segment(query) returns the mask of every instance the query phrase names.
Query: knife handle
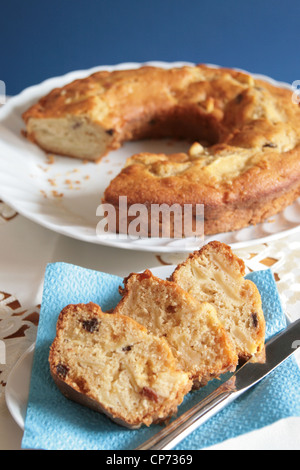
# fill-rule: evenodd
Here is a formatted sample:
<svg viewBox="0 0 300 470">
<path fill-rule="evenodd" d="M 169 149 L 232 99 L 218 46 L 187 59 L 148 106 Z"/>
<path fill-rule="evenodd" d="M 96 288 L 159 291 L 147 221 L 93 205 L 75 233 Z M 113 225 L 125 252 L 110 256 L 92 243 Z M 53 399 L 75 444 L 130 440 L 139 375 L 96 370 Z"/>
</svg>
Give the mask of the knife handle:
<svg viewBox="0 0 300 470">
<path fill-rule="evenodd" d="M 235 394 L 235 389 L 233 381 L 230 380 L 222 385 L 200 402 L 187 411 L 156 434 L 140 446 L 135 449 L 137 450 L 169 450 L 173 448 L 181 441 L 202 424 L 226 405 Z"/>
</svg>

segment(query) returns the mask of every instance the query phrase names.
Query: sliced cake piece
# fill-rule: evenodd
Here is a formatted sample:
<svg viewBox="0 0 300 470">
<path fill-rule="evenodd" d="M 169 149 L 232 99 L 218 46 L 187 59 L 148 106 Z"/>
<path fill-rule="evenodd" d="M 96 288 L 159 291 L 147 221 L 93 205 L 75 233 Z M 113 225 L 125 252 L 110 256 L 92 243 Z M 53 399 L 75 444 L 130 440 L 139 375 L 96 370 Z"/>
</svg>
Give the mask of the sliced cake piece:
<svg viewBox="0 0 300 470">
<path fill-rule="evenodd" d="M 209 302 L 215 306 L 218 316 L 235 345 L 240 360 L 244 361 L 264 351 L 265 331 L 265 323 L 260 294 L 255 284 L 251 281 L 245 279 L 245 265 L 243 261 L 234 255 L 230 247 L 217 241 L 206 244 L 202 249 L 191 254 L 186 261 L 177 266 L 171 277 L 172 280 L 198 300 L 202 302 Z"/>
<path fill-rule="evenodd" d="M 234 346 L 218 318 L 214 307 L 207 303 L 201 303 L 187 293 L 175 283 L 156 278 L 148 269 L 144 273 L 139 274 L 133 273 L 124 280 L 123 296 L 113 313 L 129 316 L 146 327 L 148 331 L 167 340 L 175 357 L 178 361 L 182 370 L 186 371 L 194 382 L 194 388 L 205 385 L 210 379 L 220 376 L 224 372 L 235 370 L 237 363 L 237 358 Z"/>
<path fill-rule="evenodd" d="M 148 426 L 153 422 L 161 421 L 175 413 L 184 396 L 191 388 L 192 384 L 187 373 L 179 369 L 178 365 L 166 340 L 148 333 L 146 329 L 130 318 L 120 315 L 104 314 L 98 305 L 91 303 L 66 306 L 58 317 L 56 336 L 50 350 L 49 360 L 51 373 L 56 384 L 65 396 L 97 411 L 102 412 L 118 423 L 130 428 L 137 428 L 144 424 Z"/>
</svg>

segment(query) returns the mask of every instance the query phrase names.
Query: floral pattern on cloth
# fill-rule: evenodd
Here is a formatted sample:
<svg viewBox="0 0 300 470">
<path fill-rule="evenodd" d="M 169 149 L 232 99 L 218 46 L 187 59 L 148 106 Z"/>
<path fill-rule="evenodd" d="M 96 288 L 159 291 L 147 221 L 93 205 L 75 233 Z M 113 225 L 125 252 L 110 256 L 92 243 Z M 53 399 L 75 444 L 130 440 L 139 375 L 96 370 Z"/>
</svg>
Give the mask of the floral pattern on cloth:
<svg viewBox="0 0 300 470">
<path fill-rule="evenodd" d="M 24 309 L 16 297 L 6 292 L 0 292 L 0 398 L 7 382 L 8 376 L 12 368 L 19 358 L 35 340 L 36 336 L 39 317 L 40 306 L 30 309 Z"/>
<path fill-rule="evenodd" d="M 4 223 L 9 221 L 15 218 L 18 214 L 17 212 L 8 205 L 2 201 L 0 199 L 0 223 Z"/>
</svg>

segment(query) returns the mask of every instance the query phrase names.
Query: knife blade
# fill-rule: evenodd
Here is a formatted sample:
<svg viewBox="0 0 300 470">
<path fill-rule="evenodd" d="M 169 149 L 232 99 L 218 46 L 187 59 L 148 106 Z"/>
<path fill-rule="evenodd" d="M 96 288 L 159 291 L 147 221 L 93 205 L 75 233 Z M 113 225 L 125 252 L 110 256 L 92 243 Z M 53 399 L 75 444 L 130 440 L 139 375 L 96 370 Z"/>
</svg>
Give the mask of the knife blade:
<svg viewBox="0 0 300 470">
<path fill-rule="evenodd" d="M 238 397 L 267 376 L 295 352 L 300 345 L 300 319 L 297 320 L 267 342 L 265 346 L 265 363 L 256 363 L 251 360 L 246 363 L 237 370 L 230 379 L 219 387 L 204 399 L 172 422 L 159 432 L 137 448 L 135 450 L 170 450 L 201 425 Z"/>
</svg>

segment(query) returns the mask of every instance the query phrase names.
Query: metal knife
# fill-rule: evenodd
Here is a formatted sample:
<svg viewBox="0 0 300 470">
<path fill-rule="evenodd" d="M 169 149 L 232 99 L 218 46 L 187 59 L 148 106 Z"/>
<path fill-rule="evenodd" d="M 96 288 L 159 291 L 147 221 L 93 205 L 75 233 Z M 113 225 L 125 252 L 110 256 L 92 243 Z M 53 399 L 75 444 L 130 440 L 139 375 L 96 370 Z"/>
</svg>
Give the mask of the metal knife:
<svg viewBox="0 0 300 470">
<path fill-rule="evenodd" d="M 297 350 L 300 345 L 300 319 L 290 325 L 266 343 L 266 359 L 264 363 L 255 363 L 250 360 L 237 370 L 230 379 L 219 387 L 203 400 L 186 412 L 140 446 L 135 450 L 169 450 L 173 448 L 186 437 L 206 421 L 234 400 L 243 393 L 256 384 L 268 375 Z"/>
</svg>

